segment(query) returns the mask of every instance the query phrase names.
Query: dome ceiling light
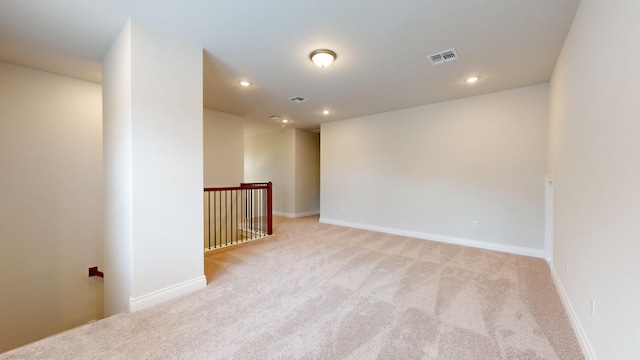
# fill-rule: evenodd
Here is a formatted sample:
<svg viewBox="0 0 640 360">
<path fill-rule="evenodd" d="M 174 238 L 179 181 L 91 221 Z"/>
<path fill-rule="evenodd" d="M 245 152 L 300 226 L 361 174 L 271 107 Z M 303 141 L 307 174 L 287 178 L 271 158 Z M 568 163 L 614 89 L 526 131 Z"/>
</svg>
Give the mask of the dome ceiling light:
<svg viewBox="0 0 640 360">
<path fill-rule="evenodd" d="M 336 53 L 330 50 L 324 49 L 318 49 L 310 53 L 310 58 L 313 63 L 317 66 L 321 68 L 325 68 L 332 64 L 337 57 Z"/>
</svg>

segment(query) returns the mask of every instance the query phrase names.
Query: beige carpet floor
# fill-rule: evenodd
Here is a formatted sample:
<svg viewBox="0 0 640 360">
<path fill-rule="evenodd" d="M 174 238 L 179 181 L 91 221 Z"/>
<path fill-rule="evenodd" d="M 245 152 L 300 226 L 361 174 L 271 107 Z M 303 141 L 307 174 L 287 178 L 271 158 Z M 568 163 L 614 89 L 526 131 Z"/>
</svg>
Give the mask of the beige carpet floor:
<svg viewBox="0 0 640 360">
<path fill-rule="evenodd" d="M 273 237 L 205 254 L 205 263 L 209 285 L 205 290 L 132 314 L 121 314 L 66 332 L 0 355 L 0 359 L 543 359 L 584 359 L 551 279 L 548 267 L 544 260 L 317 223 L 317 216 L 295 220 L 278 219 Z"/>
</svg>

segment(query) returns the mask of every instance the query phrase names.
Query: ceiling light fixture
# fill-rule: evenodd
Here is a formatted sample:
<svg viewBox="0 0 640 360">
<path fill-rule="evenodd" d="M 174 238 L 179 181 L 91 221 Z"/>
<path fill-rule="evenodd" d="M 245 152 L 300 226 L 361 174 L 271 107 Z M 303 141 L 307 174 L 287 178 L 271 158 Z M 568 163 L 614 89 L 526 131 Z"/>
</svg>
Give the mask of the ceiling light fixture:
<svg viewBox="0 0 640 360">
<path fill-rule="evenodd" d="M 479 77 L 475 76 L 473 76 L 466 79 L 467 84 L 468 83 L 474 83 L 478 81 L 479 79 Z"/>
<path fill-rule="evenodd" d="M 252 84 L 248 81 L 245 80 L 241 81 L 240 80 L 239 84 L 244 87 L 247 87 L 251 85 Z"/>
<path fill-rule="evenodd" d="M 287 119 L 282 119 L 282 123 L 287 123 L 290 121 Z"/>
<path fill-rule="evenodd" d="M 328 110 L 323 110 L 322 113 L 324 115 L 329 115 L 330 113 L 330 111 Z"/>
<path fill-rule="evenodd" d="M 321 68 L 325 68 L 332 64 L 337 57 L 336 53 L 330 50 L 324 49 L 318 49 L 310 53 L 310 58 L 313 63 L 317 66 Z"/>
</svg>

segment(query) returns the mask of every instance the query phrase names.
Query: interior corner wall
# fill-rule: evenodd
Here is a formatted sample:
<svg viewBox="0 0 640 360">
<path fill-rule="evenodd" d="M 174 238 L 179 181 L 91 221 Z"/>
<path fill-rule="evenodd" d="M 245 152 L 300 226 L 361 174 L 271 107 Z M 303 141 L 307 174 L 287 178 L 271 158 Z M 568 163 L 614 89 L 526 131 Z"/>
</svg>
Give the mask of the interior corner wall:
<svg viewBox="0 0 640 360">
<path fill-rule="evenodd" d="M 329 123 L 321 124 L 321 221 L 333 223 L 540 257 L 544 256 L 544 189 L 548 120 L 548 84 L 533 86 Z M 471 226 L 478 220 L 478 228 Z"/>
<path fill-rule="evenodd" d="M 103 279 L 87 277 L 89 267 L 102 265 L 102 114 L 100 85 L 45 72 L 0 62 L 0 344 L 0 353 L 10 349 L 101 318 L 103 314 Z"/>
<path fill-rule="evenodd" d="M 106 275 L 104 282 L 104 315 L 109 316 L 127 311 L 131 294 L 133 274 L 132 259 L 133 253 L 132 220 L 132 180 L 131 121 L 131 26 L 128 22 L 113 44 L 102 62 L 103 96 L 104 186 L 104 271 Z"/>
<path fill-rule="evenodd" d="M 637 163 L 640 158 L 640 86 L 637 77 L 640 48 L 636 35 L 640 32 L 640 2 L 635 0 L 605 1 L 582 0 L 555 69 L 551 82 L 549 170 L 555 177 L 554 240 L 553 273 L 588 359 L 636 359 L 640 353 L 640 280 L 640 243 L 638 239 L 640 232 L 640 168 Z M 613 57 L 613 61 L 602 61 L 602 54 L 625 54 Z"/>
<path fill-rule="evenodd" d="M 132 22 L 132 88 L 131 92 L 132 120 L 133 258 L 134 275 L 130 310 L 154 304 L 147 296 L 153 293 L 165 292 L 169 298 L 182 293 L 178 288 L 191 289 L 204 288 L 206 284 L 202 246 L 203 232 L 203 77 L 202 48 L 161 33 L 136 22 Z"/>
<path fill-rule="evenodd" d="M 271 181 L 273 185 L 273 212 L 277 215 L 291 217 L 295 217 L 295 129 L 284 129 L 279 131 L 251 136 L 245 138 L 244 172 L 245 182 L 262 182 Z"/>
<path fill-rule="evenodd" d="M 315 215 L 319 214 L 320 204 L 320 134 L 303 130 L 295 129 L 295 217 Z"/>
<path fill-rule="evenodd" d="M 107 207 L 105 237 L 106 263 L 124 266 L 123 272 L 129 272 L 130 282 L 125 278 L 107 290 L 118 289 L 118 299 L 109 299 L 118 305 L 109 308 L 115 311 L 122 311 L 123 298 L 129 285 L 128 310 L 135 311 L 206 286 L 202 251 L 203 223 L 202 191 L 203 187 L 203 139 L 202 48 L 169 36 L 134 21 L 129 21 L 107 56 L 103 76 L 105 89 L 105 148 L 105 166 L 106 198 L 120 199 L 116 206 Z M 110 271 L 122 271 L 104 266 L 107 279 Z M 125 261 L 114 260 L 118 256 L 123 256 Z M 125 264 L 130 253 L 130 265 Z M 118 246 L 125 252 L 119 255 Z"/>
<path fill-rule="evenodd" d="M 240 116 L 225 113 L 207 109 L 204 109 L 203 129 L 204 139 L 204 187 L 216 187 L 239 186 L 244 180 L 244 118 Z"/>
</svg>

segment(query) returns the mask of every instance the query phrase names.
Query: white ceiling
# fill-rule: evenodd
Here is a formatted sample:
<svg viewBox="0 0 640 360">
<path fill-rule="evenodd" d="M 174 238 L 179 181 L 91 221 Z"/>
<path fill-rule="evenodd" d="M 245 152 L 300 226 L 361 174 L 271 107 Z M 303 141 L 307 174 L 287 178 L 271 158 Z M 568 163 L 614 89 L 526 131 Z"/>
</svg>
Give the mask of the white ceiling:
<svg viewBox="0 0 640 360">
<path fill-rule="evenodd" d="M 278 129 L 280 125 L 268 117 L 275 115 L 291 120 L 289 127 L 316 129 L 321 123 L 541 83 L 549 81 L 558 55 L 579 4 L 578 0 L 245 0 L 0 0 L 0 60 L 100 83 L 100 62 L 128 17 L 200 45 L 204 48 L 204 104 L 206 108 L 244 116 L 250 132 Z M 319 48 L 328 48 L 339 54 L 336 63 L 321 70 L 310 62 L 308 53 Z M 429 62 L 428 55 L 455 47 L 460 57 L 457 61 L 437 66 Z M 287 100 L 294 96 L 304 96 L 310 100 L 299 105 Z M 480 75 L 480 81 L 472 85 L 465 84 L 464 79 L 471 75 Z M 253 87 L 241 88 L 237 82 L 243 79 L 251 80 Z M 328 117 L 320 113 L 325 107 L 332 110 Z"/>
</svg>

